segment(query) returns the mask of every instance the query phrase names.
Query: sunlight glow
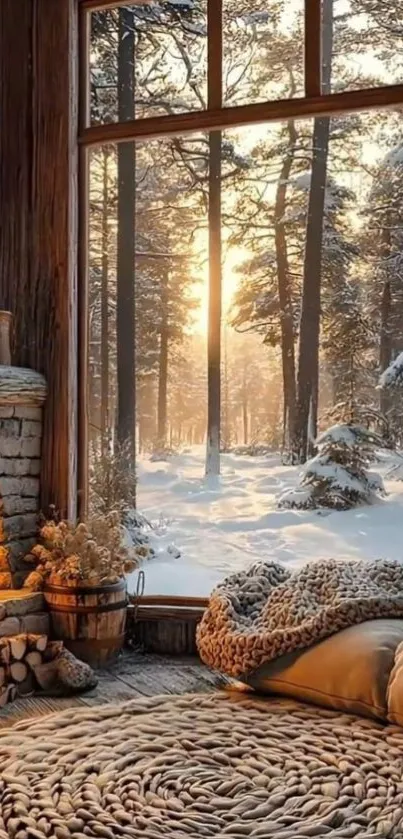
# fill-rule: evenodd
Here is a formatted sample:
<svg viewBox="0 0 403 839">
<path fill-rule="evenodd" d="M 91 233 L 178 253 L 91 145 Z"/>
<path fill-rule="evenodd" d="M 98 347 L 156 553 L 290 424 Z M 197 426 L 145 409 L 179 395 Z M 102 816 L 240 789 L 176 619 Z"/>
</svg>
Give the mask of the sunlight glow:
<svg viewBox="0 0 403 839">
<path fill-rule="evenodd" d="M 235 294 L 241 280 L 241 274 L 239 271 L 239 267 L 248 256 L 248 250 L 235 247 L 231 247 L 224 255 L 223 264 L 222 289 L 222 321 L 225 321 L 229 313 L 233 300 Z M 195 312 L 194 321 L 191 332 L 195 334 L 206 334 L 208 325 L 208 305 L 209 301 L 208 280 L 208 265 L 206 261 L 203 272 L 203 276 L 199 282 L 195 283 L 194 291 L 195 297 L 199 298 L 199 307 Z"/>
</svg>

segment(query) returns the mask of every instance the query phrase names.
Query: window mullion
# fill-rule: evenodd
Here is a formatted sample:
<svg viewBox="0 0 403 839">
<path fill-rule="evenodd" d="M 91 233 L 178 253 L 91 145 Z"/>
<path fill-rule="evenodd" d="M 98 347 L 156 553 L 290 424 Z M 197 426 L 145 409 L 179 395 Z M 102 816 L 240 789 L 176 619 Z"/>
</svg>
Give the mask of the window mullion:
<svg viewBox="0 0 403 839">
<path fill-rule="evenodd" d="M 222 16 L 222 0 L 208 0 L 207 21 L 208 43 L 208 65 L 207 69 L 208 77 L 208 110 L 221 109 L 223 100 L 222 81 L 223 27 Z"/>
<path fill-rule="evenodd" d="M 90 55 L 90 12 L 80 5 L 79 10 L 79 123 L 80 133 L 90 126 L 90 79 L 89 75 Z"/>
<path fill-rule="evenodd" d="M 403 107 L 403 84 L 386 87 L 356 90 L 317 97 L 299 98 L 252 104 L 227 108 L 147 118 L 121 123 L 112 123 L 91 126 L 82 132 L 78 138 L 79 143 L 87 146 L 126 141 L 134 139 L 139 141 L 148 138 L 204 131 L 222 130 L 257 124 L 278 122 L 288 119 L 303 119 L 369 110 Z"/>
<path fill-rule="evenodd" d="M 321 14 L 322 4 L 322 0 L 305 0 L 305 37 L 304 41 L 305 45 L 304 58 L 305 84 L 305 96 L 308 98 L 320 96 L 322 91 L 321 78 L 321 67 L 322 63 L 321 58 L 321 43 L 322 19 Z"/>
<path fill-rule="evenodd" d="M 109 9 L 125 6 L 139 5 L 144 4 L 144 0 L 78 0 L 80 10 L 86 10 L 90 12 L 94 12 Z"/>
</svg>

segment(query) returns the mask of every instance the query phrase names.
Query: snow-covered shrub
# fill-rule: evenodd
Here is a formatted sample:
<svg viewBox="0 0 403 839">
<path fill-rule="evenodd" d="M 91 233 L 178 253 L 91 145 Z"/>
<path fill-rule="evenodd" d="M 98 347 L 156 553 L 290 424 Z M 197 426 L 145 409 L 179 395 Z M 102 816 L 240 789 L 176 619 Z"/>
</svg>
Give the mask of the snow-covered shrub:
<svg viewBox="0 0 403 839">
<path fill-rule="evenodd" d="M 162 443 L 157 443 L 152 446 L 150 457 L 150 462 L 168 462 L 171 458 L 180 453 L 180 448 L 175 446 Z"/>
<path fill-rule="evenodd" d="M 403 351 L 396 358 L 382 374 L 380 378 L 379 385 L 381 389 L 385 389 L 397 387 L 403 387 Z"/>
<path fill-rule="evenodd" d="M 150 462 L 168 462 L 174 453 L 170 448 L 166 447 L 161 447 L 153 450 L 150 456 Z"/>
<path fill-rule="evenodd" d="M 267 444 L 261 443 L 252 443 L 248 445 L 240 445 L 232 447 L 229 451 L 232 454 L 240 456 L 257 457 L 262 457 L 267 456 L 273 454 L 273 447 Z"/>
<path fill-rule="evenodd" d="M 129 469 L 127 465 L 130 457 L 129 446 L 113 444 L 111 440 L 103 452 L 99 452 L 94 446 L 90 453 L 90 471 L 89 476 L 90 498 L 90 513 L 92 517 L 105 517 L 113 510 L 119 514 L 120 520 L 125 533 L 125 544 L 127 548 L 134 548 L 138 558 L 147 559 L 153 557 L 155 553 L 150 543 L 151 524 L 135 509 L 136 503 L 137 477 L 134 469 Z"/>
<path fill-rule="evenodd" d="M 354 400 L 346 399 L 335 404 L 321 414 L 321 423 L 322 427 L 338 425 L 357 426 L 363 427 L 374 432 L 382 441 L 377 444 L 384 448 L 390 449 L 394 447 L 392 438 L 392 434 L 387 417 L 378 409 L 371 405 L 355 402 Z"/>
<path fill-rule="evenodd" d="M 378 389 L 383 391 L 382 398 L 383 403 L 388 416 L 389 425 L 393 432 L 394 448 L 401 446 L 403 442 L 401 417 L 403 404 L 403 352 L 397 356 L 383 372 L 380 377 L 379 382 Z"/>
<path fill-rule="evenodd" d="M 284 494 L 279 501 L 279 507 L 284 508 L 312 509 L 327 508 L 338 510 L 345 510 L 358 505 L 373 503 L 384 490 L 382 478 L 376 473 L 368 470 L 367 466 L 374 459 L 376 447 L 382 446 L 382 440 L 375 434 L 362 426 L 354 425 L 337 425 L 331 427 L 317 438 L 316 444 L 318 452 L 316 456 L 307 462 L 302 470 L 300 483 L 295 489 Z"/>
<path fill-rule="evenodd" d="M 112 510 L 118 511 L 122 517 L 135 506 L 137 479 L 135 469 L 127 468 L 130 461 L 130 445 L 119 445 L 109 437 L 101 451 L 99 444 L 93 443 L 90 449 L 89 468 L 90 512 L 91 516 L 99 516 L 106 515 Z"/>
</svg>

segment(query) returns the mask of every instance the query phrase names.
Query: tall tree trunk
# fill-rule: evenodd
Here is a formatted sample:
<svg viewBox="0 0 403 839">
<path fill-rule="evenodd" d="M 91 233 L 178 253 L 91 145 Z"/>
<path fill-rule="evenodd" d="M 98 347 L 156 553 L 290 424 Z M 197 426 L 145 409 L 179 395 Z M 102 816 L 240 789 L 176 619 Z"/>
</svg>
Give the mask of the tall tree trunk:
<svg viewBox="0 0 403 839">
<path fill-rule="evenodd" d="M 230 422 L 229 387 L 228 358 L 228 338 L 226 325 L 224 325 L 224 349 L 223 372 L 223 390 L 224 388 L 223 399 L 224 403 L 223 408 L 223 431 L 221 445 L 227 451 L 231 444 Z"/>
<path fill-rule="evenodd" d="M 382 373 L 389 365 L 392 359 L 392 335 L 391 314 L 392 303 L 391 296 L 391 287 L 388 267 L 386 265 L 385 270 L 386 274 L 382 292 L 381 305 L 380 346 L 380 369 Z M 390 256 L 391 245 L 390 226 L 389 219 L 386 219 L 386 225 L 382 230 L 381 253 L 386 263 Z M 389 389 L 380 389 L 380 409 L 382 413 L 386 415 L 389 410 L 391 401 Z"/>
<path fill-rule="evenodd" d="M 332 405 L 334 407 L 345 400 L 346 394 L 346 383 L 350 374 L 350 367 L 347 359 L 343 357 L 343 359 L 333 363 L 331 373 L 331 379 L 332 387 L 331 391 Z"/>
<path fill-rule="evenodd" d="M 314 120 L 311 176 L 306 234 L 298 366 L 297 397 L 297 410 L 294 440 L 294 455 L 299 462 L 305 462 L 311 447 L 309 437 L 316 434 L 318 398 L 321 288 L 322 246 L 330 128 L 330 118 L 321 117 Z M 333 37 L 333 0 L 324 0 L 322 26 L 322 91 L 327 94 L 330 90 Z"/>
<path fill-rule="evenodd" d="M 118 393 L 117 430 L 118 444 L 127 446 L 128 468 L 135 468 L 135 423 L 136 419 L 135 404 L 135 147 L 133 142 L 125 142 L 118 145 L 118 218 L 117 251 L 117 371 Z M 122 7 L 119 11 L 118 82 L 118 98 L 119 120 L 123 122 L 134 118 L 135 108 L 134 52 L 135 44 L 133 13 L 130 8 Z"/>
<path fill-rule="evenodd" d="M 222 275 L 221 262 L 222 257 L 221 228 L 221 132 L 210 132 L 209 147 L 209 209 L 208 213 L 209 235 L 209 296 L 208 319 L 208 403 L 206 461 L 206 476 L 217 476 L 220 472 L 220 436 L 221 414 L 221 343 Z"/>
<path fill-rule="evenodd" d="M 243 441 L 245 446 L 248 445 L 249 438 L 248 433 L 248 398 L 245 390 L 243 394 L 242 410 L 243 432 Z"/>
<path fill-rule="evenodd" d="M 161 290 L 161 317 L 160 336 L 159 359 L 158 390 L 157 419 L 157 445 L 162 451 L 166 446 L 167 424 L 167 404 L 168 382 L 168 360 L 169 338 L 168 307 L 168 271 L 166 266 L 162 267 Z"/>
<path fill-rule="evenodd" d="M 390 281 L 388 278 L 384 284 L 381 303 L 381 319 L 380 342 L 380 366 L 381 372 L 387 369 L 392 359 L 392 337 L 390 320 L 391 310 L 391 294 Z M 380 391 L 380 409 L 382 413 L 386 415 L 389 411 L 391 399 L 390 398 L 391 394 L 389 388 L 382 388 Z"/>
<path fill-rule="evenodd" d="M 278 289 L 280 308 L 280 317 L 282 364 L 284 404 L 284 441 L 287 448 L 292 444 L 294 434 L 296 399 L 296 382 L 295 359 L 295 335 L 293 317 L 293 311 L 290 285 L 286 235 L 284 221 L 286 207 L 287 187 L 294 159 L 297 136 L 294 121 L 289 119 L 288 126 L 289 144 L 283 162 L 277 186 L 274 217 L 275 241 L 277 267 Z"/>
<path fill-rule="evenodd" d="M 136 402 L 138 433 L 137 446 L 138 452 L 142 452 L 146 451 L 150 444 L 155 442 L 153 423 L 155 408 L 153 396 L 153 378 L 145 373 L 137 380 L 136 397 Z"/>
<path fill-rule="evenodd" d="M 101 442 L 102 456 L 106 455 L 109 444 L 109 327 L 109 235 L 108 208 L 108 172 L 109 152 L 108 148 L 103 148 L 102 171 L 103 178 L 102 195 L 101 246 L 102 250 L 101 259 Z"/>
</svg>

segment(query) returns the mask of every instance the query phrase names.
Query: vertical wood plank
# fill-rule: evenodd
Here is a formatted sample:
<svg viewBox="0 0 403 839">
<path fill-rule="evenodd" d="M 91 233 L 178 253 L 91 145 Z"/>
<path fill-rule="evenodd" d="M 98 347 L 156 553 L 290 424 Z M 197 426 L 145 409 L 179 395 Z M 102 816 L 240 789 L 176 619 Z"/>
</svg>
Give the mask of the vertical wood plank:
<svg viewBox="0 0 403 839">
<path fill-rule="evenodd" d="M 89 228 L 89 179 L 90 151 L 82 146 L 79 150 L 79 209 L 78 270 L 78 428 L 77 451 L 77 514 L 80 519 L 84 519 L 88 511 L 88 440 L 89 418 L 88 409 L 89 405 L 88 384 L 88 250 Z"/>
<path fill-rule="evenodd" d="M 91 25 L 91 13 L 81 5 L 78 6 L 78 47 L 79 53 L 78 57 L 79 65 L 78 69 L 79 73 L 78 83 L 79 87 L 79 128 L 80 132 L 90 125 L 90 70 L 89 63 L 90 59 Z"/>
<path fill-rule="evenodd" d="M 76 247 L 76 102 L 75 53 L 76 47 L 75 0 L 20 0 L 17 13 L 15 0 L 1 0 L 0 10 L 0 304 L 13 312 L 15 320 L 13 363 L 34 368 L 45 375 L 49 384 L 49 395 L 45 413 L 42 483 L 42 504 L 53 502 L 64 512 L 75 514 L 76 428 L 76 283 L 75 279 Z"/>
<path fill-rule="evenodd" d="M 305 0 L 305 93 L 306 97 L 315 97 L 321 95 L 321 69 L 322 61 L 321 56 L 322 8 L 322 0 Z"/>
<path fill-rule="evenodd" d="M 20 2 L 17 15 L 14 0 L 3 0 L 0 4 L 0 227 L 0 306 L 13 312 L 14 318 L 13 363 L 26 366 L 34 365 L 36 358 L 32 321 L 29 317 L 29 305 L 32 306 L 29 267 L 28 234 L 30 223 L 30 164 L 31 130 L 30 90 L 31 86 L 30 63 L 31 41 L 31 3 L 27 0 Z"/>
<path fill-rule="evenodd" d="M 32 313 L 38 359 L 37 367 L 48 379 L 49 395 L 45 413 L 44 441 L 42 471 L 42 501 L 44 505 L 54 502 L 64 515 L 76 517 L 77 388 L 77 290 L 76 285 L 77 231 L 77 153 L 76 148 L 77 126 L 77 36 L 75 0 L 33 0 L 32 37 L 32 214 L 30 247 L 31 279 L 35 309 Z"/>
<path fill-rule="evenodd" d="M 89 424 L 88 407 L 89 403 L 88 388 L 88 249 L 89 227 L 89 179 L 90 151 L 82 146 L 79 151 L 79 183 L 78 206 L 79 235 L 78 244 L 78 433 L 77 448 L 78 468 L 77 472 L 78 506 L 77 513 L 80 518 L 85 518 L 88 510 L 88 434 Z M 79 124 L 81 129 L 89 123 L 89 73 L 90 15 L 81 5 L 78 12 L 79 66 Z"/>
</svg>

